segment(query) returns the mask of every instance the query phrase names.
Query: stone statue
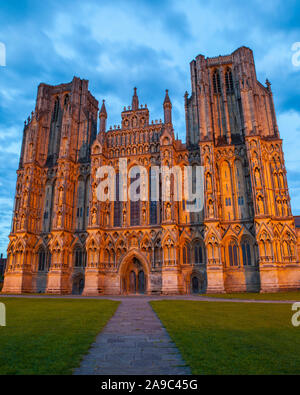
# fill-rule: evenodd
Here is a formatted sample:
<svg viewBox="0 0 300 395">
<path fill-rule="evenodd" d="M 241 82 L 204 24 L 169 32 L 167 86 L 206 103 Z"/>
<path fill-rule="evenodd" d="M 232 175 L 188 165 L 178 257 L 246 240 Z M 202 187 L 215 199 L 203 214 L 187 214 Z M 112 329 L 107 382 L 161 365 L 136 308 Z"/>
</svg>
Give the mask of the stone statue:
<svg viewBox="0 0 300 395">
<path fill-rule="evenodd" d="M 110 217 L 108 209 L 105 213 L 106 221 L 105 221 L 107 226 L 109 226 L 110 222 Z"/>
<path fill-rule="evenodd" d="M 259 197 L 258 200 L 258 204 L 259 212 L 260 214 L 264 214 L 264 206 L 263 201 L 261 197 Z"/>
<path fill-rule="evenodd" d="M 210 218 L 213 217 L 214 214 L 213 205 L 212 201 L 209 201 L 208 213 Z"/>
<path fill-rule="evenodd" d="M 57 226 L 59 228 L 61 228 L 62 224 L 62 213 L 60 212 L 58 213 Z"/>
<path fill-rule="evenodd" d="M 170 221 L 171 219 L 171 208 L 169 204 L 168 204 L 166 208 L 166 217 L 167 221 Z"/>
<path fill-rule="evenodd" d="M 58 203 L 60 207 L 63 203 L 63 187 L 60 187 L 59 192 L 59 199 Z"/>
<path fill-rule="evenodd" d="M 93 225 L 96 224 L 96 221 L 97 217 L 96 219 L 97 214 L 96 216 L 96 210 L 93 210 L 92 215 L 92 223 Z"/>
<path fill-rule="evenodd" d="M 207 176 L 207 190 L 211 190 L 211 177 L 209 173 Z"/>
<path fill-rule="evenodd" d="M 256 186 L 259 187 L 261 186 L 260 173 L 258 169 L 256 168 L 255 172 L 255 176 Z"/>
</svg>

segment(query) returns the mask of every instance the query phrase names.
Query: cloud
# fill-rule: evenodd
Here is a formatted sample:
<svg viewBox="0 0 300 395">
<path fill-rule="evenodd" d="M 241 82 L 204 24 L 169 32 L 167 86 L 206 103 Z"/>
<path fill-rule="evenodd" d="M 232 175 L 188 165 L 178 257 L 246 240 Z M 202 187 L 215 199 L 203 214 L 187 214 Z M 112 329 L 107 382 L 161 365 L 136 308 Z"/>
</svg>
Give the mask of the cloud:
<svg viewBox="0 0 300 395">
<path fill-rule="evenodd" d="M 263 83 L 267 76 L 271 81 L 281 134 L 283 138 L 286 163 L 294 213 L 300 208 L 298 174 L 300 161 L 298 157 L 299 145 L 297 138 L 299 134 L 300 95 L 300 68 L 295 68 L 291 62 L 293 42 L 300 40 L 300 27 L 298 19 L 300 4 L 294 0 L 284 2 L 277 0 L 234 2 L 230 0 L 214 0 L 207 2 L 195 0 L 189 0 L 188 4 L 179 0 L 113 0 L 85 0 L 51 0 L 46 3 L 37 0 L 11 1 L 2 3 L 0 19 L 1 26 L 0 41 L 5 43 L 7 52 L 7 66 L 0 69 L 0 196 L 13 202 L 16 176 L 24 121 L 34 108 L 38 84 L 42 82 L 54 84 L 71 81 L 74 75 L 88 79 L 91 92 L 99 100 L 106 99 L 108 114 L 108 124 L 118 124 L 123 106 L 131 104 L 132 87 L 137 86 L 141 104 L 147 103 L 152 120 L 162 118 L 165 89 L 169 89 L 173 107 L 174 130 L 185 140 L 185 120 L 183 95 L 186 90 L 190 91 L 189 62 L 200 53 L 209 56 L 230 53 L 241 45 L 250 46 L 254 51 L 258 78 Z M 4 252 L 10 225 L 10 216 L 12 204 L 7 202 L 0 211 L 0 252 Z"/>
<path fill-rule="evenodd" d="M 283 140 L 283 150 L 284 152 L 288 183 L 291 197 L 292 210 L 294 214 L 300 214 L 300 178 L 299 163 L 300 141 L 300 112 L 293 110 L 289 110 L 278 115 L 277 119 L 281 137 Z"/>
</svg>

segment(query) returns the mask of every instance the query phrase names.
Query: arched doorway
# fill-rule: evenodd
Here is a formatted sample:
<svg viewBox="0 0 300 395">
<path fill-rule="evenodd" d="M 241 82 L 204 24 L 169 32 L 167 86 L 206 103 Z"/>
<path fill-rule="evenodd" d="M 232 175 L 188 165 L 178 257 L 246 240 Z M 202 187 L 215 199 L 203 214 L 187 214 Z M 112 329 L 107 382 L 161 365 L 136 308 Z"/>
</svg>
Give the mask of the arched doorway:
<svg viewBox="0 0 300 395">
<path fill-rule="evenodd" d="M 76 275 L 75 275 L 73 279 L 72 290 L 72 294 L 79 295 L 81 295 L 83 291 L 84 287 L 84 278 L 82 274 L 80 273 Z"/>
<path fill-rule="evenodd" d="M 199 293 L 199 282 L 198 278 L 194 276 L 193 278 L 192 276 L 192 292 L 195 293 Z"/>
<path fill-rule="evenodd" d="M 126 269 L 122 279 L 121 280 L 122 288 L 122 292 L 126 294 L 142 294 L 146 293 L 147 287 L 147 278 L 143 266 L 139 260 L 135 257 L 130 260 L 126 266 Z"/>
<path fill-rule="evenodd" d="M 138 291 L 140 294 L 144 294 L 145 292 L 145 275 L 143 270 L 140 270 L 138 274 Z"/>
<path fill-rule="evenodd" d="M 132 293 L 136 293 L 136 275 L 135 271 L 132 270 L 130 273 L 129 278 L 129 292 Z"/>
<path fill-rule="evenodd" d="M 83 291 L 84 287 L 84 280 L 82 277 L 79 281 L 79 288 L 78 286 L 79 294 L 81 295 Z"/>
<path fill-rule="evenodd" d="M 195 273 L 192 273 L 190 277 L 188 283 L 189 289 L 188 293 L 189 292 L 193 294 L 206 293 L 207 285 L 207 276 L 206 272 L 199 272 Z"/>
</svg>

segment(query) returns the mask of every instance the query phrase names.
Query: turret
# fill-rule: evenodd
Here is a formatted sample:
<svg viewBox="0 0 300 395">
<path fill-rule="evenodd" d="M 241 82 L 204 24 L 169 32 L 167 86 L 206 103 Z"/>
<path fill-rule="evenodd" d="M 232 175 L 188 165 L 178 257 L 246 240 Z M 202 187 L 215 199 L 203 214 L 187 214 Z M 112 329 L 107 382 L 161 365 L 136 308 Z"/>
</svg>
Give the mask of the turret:
<svg viewBox="0 0 300 395">
<path fill-rule="evenodd" d="M 103 103 L 99 114 L 100 124 L 100 132 L 105 132 L 106 130 L 106 126 L 107 114 L 105 106 L 105 100 L 103 100 Z"/>
<path fill-rule="evenodd" d="M 136 86 L 134 89 L 134 94 L 132 100 L 132 110 L 134 111 L 138 110 L 139 106 L 139 102 L 138 97 L 136 92 L 137 90 Z"/>
<path fill-rule="evenodd" d="M 166 90 L 166 92 L 165 99 L 163 104 L 164 110 L 164 123 L 167 124 L 171 124 L 172 122 L 172 105 L 168 94 L 168 90 Z"/>
</svg>

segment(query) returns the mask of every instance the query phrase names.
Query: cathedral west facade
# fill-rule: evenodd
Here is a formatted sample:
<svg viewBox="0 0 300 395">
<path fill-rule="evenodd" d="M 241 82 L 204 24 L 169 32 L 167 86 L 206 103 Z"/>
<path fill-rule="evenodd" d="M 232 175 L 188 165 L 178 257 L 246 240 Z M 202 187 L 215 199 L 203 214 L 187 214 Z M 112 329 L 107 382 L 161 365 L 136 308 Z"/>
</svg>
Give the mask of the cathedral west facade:
<svg viewBox="0 0 300 395">
<path fill-rule="evenodd" d="M 209 58 L 200 55 L 190 63 L 192 88 L 191 95 L 185 94 L 186 144 L 175 138 L 172 122 L 172 103 L 167 91 L 163 104 L 164 121 L 151 121 L 147 106 L 140 105 L 135 88 L 131 105 L 121 113 L 121 125 L 108 129 L 106 125 L 107 115 L 104 100 L 99 113 L 100 122 L 97 127 L 98 102 L 88 90 L 88 81 L 74 77 L 72 82 L 55 86 L 39 84 L 35 110 L 25 123 L 20 161 L 17 178 L 14 213 L 3 289 L 2 293 L 42 292 L 58 294 L 81 293 L 85 295 L 142 293 L 153 294 L 180 294 L 206 292 L 262 291 L 269 292 L 300 288 L 300 268 L 295 225 L 291 210 L 282 145 L 277 124 L 271 88 L 268 80 L 264 86 L 257 79 L 252 51 L 244 46 L 229 55 Z M 129 183 L 131 166 L 142 165 L 149 171 L 149 185 L 157 180 L 149 170 L 154 166 L 202 166 L 204 170 L 204 211 L 188 212 L 186 200 L 174 201 L 172 192 L 170 201 L 119 201 L 120 191 L 116 182 L 116 201 L 99 201 L 95 192 L 99 182 L 96 175 L 98 167 L 111 166 L 116 169 L 117 179 L 119 158 L 127 159 Z"/>
</svg>

